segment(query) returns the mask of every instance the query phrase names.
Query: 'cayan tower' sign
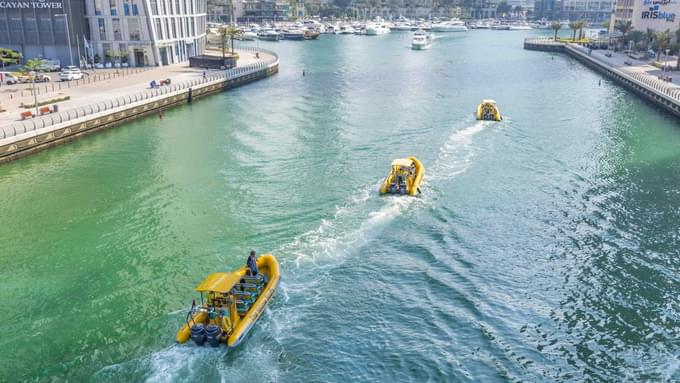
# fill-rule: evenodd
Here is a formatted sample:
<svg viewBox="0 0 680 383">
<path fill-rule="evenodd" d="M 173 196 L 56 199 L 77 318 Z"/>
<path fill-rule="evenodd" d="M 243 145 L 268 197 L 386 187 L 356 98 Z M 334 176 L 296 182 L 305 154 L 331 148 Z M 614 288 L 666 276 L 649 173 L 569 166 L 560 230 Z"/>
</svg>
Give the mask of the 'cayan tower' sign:
<svg viewBox="0 0 680 383">
<path fill-rule="evenodd" d="M 16 0 L 6 0 L 4 1 L 0 0 L 0 9 L 63 9 L 63 3 L 59 1 L 35 0 L 30 1 Z"/>
</svg>

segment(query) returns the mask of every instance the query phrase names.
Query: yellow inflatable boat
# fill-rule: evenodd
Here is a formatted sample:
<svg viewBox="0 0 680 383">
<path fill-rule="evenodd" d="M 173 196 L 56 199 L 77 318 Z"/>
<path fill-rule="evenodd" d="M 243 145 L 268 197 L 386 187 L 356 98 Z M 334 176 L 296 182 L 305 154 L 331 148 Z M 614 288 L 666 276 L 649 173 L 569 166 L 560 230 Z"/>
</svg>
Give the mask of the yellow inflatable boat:
<svg viewBox="0 0 680 383">
<path fill-rule="evenodd" d="M 498 121 L 502 121 L 502 117 L 499 109 L 497 106 L 495 101 L 490 99 L 486 100 L 483 100 L 478 106 L 476 110 L 476 120 Z"/>
<path fill-rule="evenodd" d="M 410 157 L 406 159 L 396 159 L 392 162 L 390 175 L 384 180 L 379 190 L 381 194 L 388 194 L 407 195 L 414 196 L 421 192 L 419 188 L 423 178 L 425 170 L 421 162 L 416 157 Z"/>
<path fill-rule="evenodd" d="M 262 313 L 274 294 L 280 279 L 279 264 L 272 254 L 261 255 L 257 260 L 258 275 L 250 275 L 248 268 L 244 267 L 233 272 L 218 272 L 210 275 L 195 288 L 201 295 L 201 304 L 197 306 L 195 300 L 187 316 L 185 323 L 176 334 L 177 342 L 184 343 L 191 339 L 198 345 L 210 344 L 215 347 L 224 342 L 229 347 L 236 347 L 241 343 Z"/>
</svg>

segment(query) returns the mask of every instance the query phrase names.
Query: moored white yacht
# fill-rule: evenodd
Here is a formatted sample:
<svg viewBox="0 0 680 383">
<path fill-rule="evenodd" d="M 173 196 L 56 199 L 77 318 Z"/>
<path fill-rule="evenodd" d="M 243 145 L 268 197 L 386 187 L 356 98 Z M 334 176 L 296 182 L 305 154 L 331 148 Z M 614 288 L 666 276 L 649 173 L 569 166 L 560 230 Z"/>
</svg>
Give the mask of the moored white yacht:
<svg viewBox="0 0 680 383">
<path fill-rule="evenodd" d="M 414 34 L 412 39 L 411 46 L 412 50 L 423 50 L 429 48 L 434 39 L 435 38 L 433 34 L 421 30 L 417 30 Z"/>
<path fill-rule="evenodd" d="M 463 21 L 457 20 L 451 20 L 453 21 L 448 21 L 437 23 L 432 24 L 431 29 L 434 32 L 463 32 L 468 30 Z"/>
<path fill-rule="evenodd" d="M 349 25 L 342 25 L 337 29 L 335 30 L 335 34 L 345 35 L 346 34 L 354 34 L 355 30 Z"/>
<path fill-rule="evenodd" d="M 280 34 L 273 29 L 263 29 L 259 31 L 257 35 L 260 40 L 271 41 L 278 41 L 280 38 Z"/>
<path fill-rule="evenodd" d="M 370 24 L 366 26 L 365 33 L 367 35 L 380 35 L 390 33 L 390 28 L 383 24 Z"/>
</svg>

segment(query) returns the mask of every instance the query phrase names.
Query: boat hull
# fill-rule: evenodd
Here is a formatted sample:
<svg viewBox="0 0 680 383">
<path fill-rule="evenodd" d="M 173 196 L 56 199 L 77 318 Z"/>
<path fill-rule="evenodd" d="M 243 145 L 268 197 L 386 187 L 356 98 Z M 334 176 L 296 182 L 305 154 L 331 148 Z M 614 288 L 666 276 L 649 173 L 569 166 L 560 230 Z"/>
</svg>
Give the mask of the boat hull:
<svg viewBox="0 0 680 383">
<path fill-rule="evenodd" d="M 478 106 L 476 110 L 476 120 L 493 121 L 501 121 L 502 117 L 499 108 L 494 104 L 489 103 L 485 102 L 481 102 Z"/>
<path fill-rule="evenodd" d="M 407 190 L 407 193 L 404 195 L 415 196 L 420 192 L 419 188 L 422 182 L 423 176 L 424 178 L 425 169 L 421 162 L 415 157 L 408 157 L 408 159 L 412 160 L 416 168 L 415 172 L 415 176 L 413 182 Z M 383 182 L 379 189 L 380 194 L 395 194 L 390 192 L 390 186 L 392 183 L 392 177 L 390 174 Z"/>
<path fill-rule="evenodd" d="M 226 343 L 228 347 L 236 347 L 244 340 L 273 297 L 280 281 L 280 270 L 279 265 L 275 257 L 270 254 L 266 254 L 259 257 L 257 261 L 258 268 L 261 273 L 267 276 L 268 281 L 260 293 L 255 301 L 240 319 L 236 322 L 232 329 L 229 322 L 223 319 L 223 322 L 212 323 L 218 325 L 226 334 L 231 329 L 231 333 L 222 341 Z M 178 331 L 175 339 L 179 343 L 186 343 L 191 337 L 191 325 L 196 324 L 208 325 L 211 321 L 208 314 L 208 310 L 202 310 L 188 315 L 186 322 Z M 235 271 L 242 276 L 247 275 L 247 266 Z"/>
</svg>

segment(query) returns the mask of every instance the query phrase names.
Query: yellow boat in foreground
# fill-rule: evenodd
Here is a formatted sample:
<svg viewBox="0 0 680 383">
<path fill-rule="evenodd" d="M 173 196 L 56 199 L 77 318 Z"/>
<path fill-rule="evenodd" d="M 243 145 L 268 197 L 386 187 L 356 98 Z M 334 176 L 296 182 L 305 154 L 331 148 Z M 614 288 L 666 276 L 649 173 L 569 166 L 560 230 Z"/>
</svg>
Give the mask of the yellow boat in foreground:
<svg viewBox="0 0 680 383">
<path fill-rule="evenodd" d="M 254 276 L 248 274 L 248 268 L 244 267 L 233 272 L 218 272 L 210 275 L 196 287 L 196 291 L 201 293 L 201 303 L 198 307 L 194 302 L 191 309 L 187 315 L 186 322 L 177 333 L 176 338 L 177 342 L 184 343 L 191 339 L 198 345 L 202 345 L 206 342 L 215 347 L 222 343 L 226 343 L 228 347 L 236 347 L 245 337 L 262 313 L 274 294 L 280 279 L 279 265 L 275 257 L 270 254 L 260 256 L 257 260 L 258 274 Z"/>
<path fill-rule="evenodd" d="M 487 99 L 482 101 L 478 106 L 476 112 L 476 119 L 478 120 L 497 121 L 501 121 L 502 119 L 501 113 L 494 100 Z"/>
<path fill-rule="evenodd" d="M 384 180 L 379 190 L 381 194 L 388 194 L 407 195 L 414 196 L 421 192 L 419 188 L 423 178 L 425 170 L 421 162 L 416 157 L 410 157 L 406 159 L 396 159 L 392 162 L 390 175 Z"/>
</svg>

